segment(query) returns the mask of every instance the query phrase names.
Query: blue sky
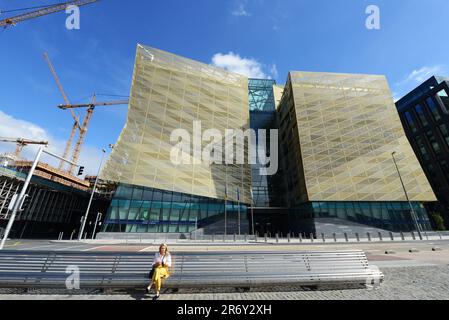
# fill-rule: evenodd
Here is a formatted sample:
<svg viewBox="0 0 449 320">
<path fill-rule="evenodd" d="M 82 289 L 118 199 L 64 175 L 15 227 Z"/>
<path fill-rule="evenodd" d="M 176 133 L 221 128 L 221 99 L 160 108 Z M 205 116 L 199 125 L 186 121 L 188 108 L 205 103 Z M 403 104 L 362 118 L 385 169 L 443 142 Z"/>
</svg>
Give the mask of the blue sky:
<svg viewBox="0 0 449 320">
<path fill-rule="evenodd" d="M 93 92 L 120 95 L 129 95 L 136 44 L 141 43 L 207 63 L 212 63 L 251 75 L 270 77 L 283 84 L 290 70 L 377 74 L 386 74 L 395 97 L 399 98 L 432 74 L 449 75 L 449 70 L 447 33 L 449 29 L 449 0 L 337 0 L 205 0 L 185 1 L 104 0 L 81 8 L 81 30 L 67 30 L 64 23 L 68 15 L 62 12 L 24 22 L 13 28 L 0 31 L 0 136 L 17 136 L 49 139 L 57 151 L 61 150 L 69 134 L 72 123 L 69 113 L 55 108 L 63 100 L 42 57 L 44 51 L 48 52 L 71 102 L 86 102 Z M 90 126 L 81 160 L 87 164 L 86 172 L 95 173 L 101 147 L 115 142 L 126 120 L 126 106 L 97 107 Z M 0 11 L 58 2 L 54 0 L 25 1 L 20 0 L 0 0 Z M 372 3 L 380 8 L 381 30 L 367 30 L 365 9 Z M 14 150 L 14 145 L 0 143 L 0 152 Z M 99 96 L 99 100 L 109 100 L 115 97 Z M 28 148 L 26 155 L 30 156 L 32 149 Z"/>
</svg>

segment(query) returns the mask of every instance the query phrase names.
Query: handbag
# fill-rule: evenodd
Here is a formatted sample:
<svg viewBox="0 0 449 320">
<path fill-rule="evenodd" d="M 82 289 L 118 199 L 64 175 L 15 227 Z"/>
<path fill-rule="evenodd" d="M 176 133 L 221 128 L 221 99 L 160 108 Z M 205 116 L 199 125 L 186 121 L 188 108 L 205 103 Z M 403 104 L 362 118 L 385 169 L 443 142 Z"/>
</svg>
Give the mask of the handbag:
<svg viewBox="0 0 449 320">
<path fill-rule="evenodd" d="M 149 273 L 149 279 L 151 280 L 153 277 L 155 268 L 153 267 L 151 271 Z"/>
</svg>

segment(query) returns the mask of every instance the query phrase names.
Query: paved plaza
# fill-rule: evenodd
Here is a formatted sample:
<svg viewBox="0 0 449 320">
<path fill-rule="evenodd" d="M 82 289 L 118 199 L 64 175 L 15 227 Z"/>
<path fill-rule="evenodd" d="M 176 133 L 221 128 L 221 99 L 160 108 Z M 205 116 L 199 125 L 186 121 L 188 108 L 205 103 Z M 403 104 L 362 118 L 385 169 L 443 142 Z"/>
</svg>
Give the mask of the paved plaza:
<svg viewBox="0 0 449 320">
<path fill-rule="evenodd" d="M 161 300 L 340 300 L 344 299 L 357 300 L 449 300 L 449 240 L 440 241 L 419 241 L 335 244 L 295 244 L 281 243 L 277 244 L 211 243 L 204 244 L 194 243 L 172 244 L 170 248 L 175 258 L 177 252 L 221 252 L 225 253 L 236 252 L 288 252 L 314 250 L 337 250 L 360 249 L 366 252 L 370 264 L 378 266 L 386 277 L 379 289 L 351 288 L 344 290 L 335 290 L 331 288 L 322 288 L 315 290 L 298 287 L 276 287 L 252 290 L 245 292 L 238 292 L 233 289 L 198 289 L 192 290 L 182 289 L 177 292 L 167 290 L 162 292 Z M 27 299 L 76 300 L 80 299 L 99 300 L 151 300 L 151 296 L 144 296 L 143 291 L 129 292 L 117 292 L 79 291 L 72 293 L 47 290 L 31 290 L 26 293 L 18 289 L 0 289 L 0 299 Z M 88 251 L 129 252 L 156 252 L 157 244 L 127 244 L 49 242 L 49 241 L 29 241 L 9 241 L 6 249 L 15 250 Z"/>
</svg>

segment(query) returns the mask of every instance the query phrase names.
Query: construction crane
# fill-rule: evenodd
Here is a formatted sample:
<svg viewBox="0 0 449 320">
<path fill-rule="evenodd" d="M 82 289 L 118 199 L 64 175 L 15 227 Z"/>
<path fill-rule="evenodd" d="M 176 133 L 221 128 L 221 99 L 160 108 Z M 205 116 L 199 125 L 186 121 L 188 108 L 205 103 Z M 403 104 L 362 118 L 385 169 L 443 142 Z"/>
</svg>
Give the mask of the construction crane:
<svg viewBox="0 0 449 320">
<path fill-rule="evenodd" d="M 82 130 L 82 128 L 79 123 L 79 116 L 77 117 L 72 109 L 70 109 L 71 114 L 74 120 L 74 124 L 73 124 L 71 132 L 64 151 L 63 158 L 66 159 L 68 158 L 75 134 L 76 134 L 77 129 Z M 46 51 L 43 55 L 44 58 L 47 63 L 51 73 L 64 100 L 67 105 L 70 105 L 70 102 L 63 88 L 51 61 Z M 58 169 L 63 170 L 65 162 L 61 160 Z"/>
<path fill-rule="evenodd" d="M 36 145 L 48 145 L 48 141 L 37 141 L 21 138 L 12 138 L 0 137 L 0 142 L 12 142 L 17 144 L 17 146 L 14 155 L 16 158 L 20 158 L 20 156 L 22 149 L 26 146 L 31 144 Z"/>
<path fill-rule="evenodd" d="M 41 9 L 23 14 L 0 20 L 0 27 L 6 28 L 11 26 L 15 26 L 18 23 L 31 19 L 46 15 L 65 10 L 69 6 L 73 5 L 77 6 L 81 6 L 93 3 L 100 0 L 77 0 L 75 1 L 71 1 L 57 4 L 48 6 L 43 6 Z"/>
<path fill-rule="evenodd" d="M 121 100 L 106 102 L 96 102 L 96 96 L 94 93 L 91 103 L 85 104 L 77 104 L 73 105 L 67 104 L 58 106 L 59 108 L 64 110 L 69 109 L 71 110 L 77 108 L 87 108 L 87 112 L 84 118 L 78 139 L 75 145 L 75 148 L 72 157 L 72 163 L 77 163 L 81 150 L 89 125 L 91 118 L 92 118 L 95 107 L 100 106 L 127 105 L 129 101 L 127 100 Z M 73 173 L 74 165 L 71 165 L 69 171 L 70 175 Z"/>
</svg>

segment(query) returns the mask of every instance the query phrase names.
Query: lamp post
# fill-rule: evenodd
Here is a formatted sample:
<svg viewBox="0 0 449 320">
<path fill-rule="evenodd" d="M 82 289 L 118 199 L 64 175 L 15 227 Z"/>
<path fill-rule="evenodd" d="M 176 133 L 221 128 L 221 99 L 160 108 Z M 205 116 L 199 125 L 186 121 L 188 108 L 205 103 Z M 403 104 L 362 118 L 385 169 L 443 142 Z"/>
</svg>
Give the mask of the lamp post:
<svg viewBox="0 0 449 320">
<path fill-rule="evenodd" d="M 76 164 L 70 161 L 52 153 L 43 149 L 43 147 L 40 147 L 35 157 L 35 159 L 29 171 L 21 191 L 19 195 L 15 200 L 14 204 L 12 206 L 12 212 L 9 220 L 5 230 L 3 236 L 2 240 L 0 244 L 0 250 L 2 250 L 12 227 L 15 218 L 18 211 L 24 210 L 21 208 L 24 202 L 27 197 L 26 192 L 30 183 L 32 177 L 41 157 L 42 153 L 46 154 L 59 159 L 75 166 L 77 166 Z"/>
<path fill-rule="evenodd" d="M 407 190 L 406 189 L 400 172 L 395 158 L 396 151 L 395 151 L 391 153 L 393 160 L 400 179 L 401 183 L 403 189 L 408 203 L 410 207 L 412 218 L 414 220 L 415 226 L 419 235 L 420 239 L 422 239 L 421 230 L 421 229 L 417 220 L 417 217 L 412 205 L 412 204 L 408 196 Z"/>
<path fill-rule="evenodd" d="M 83 222 L 80 229 L 78 237 L 78 241 L 81 241 L 88 215 L 96 188 L 103 161 L 106 150 L 104 149 L 102 149 L 102 156 L 98 170 L 94 185 L 92 192 L 85 215 L 84 216 Z"/>
</svg>

